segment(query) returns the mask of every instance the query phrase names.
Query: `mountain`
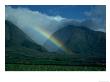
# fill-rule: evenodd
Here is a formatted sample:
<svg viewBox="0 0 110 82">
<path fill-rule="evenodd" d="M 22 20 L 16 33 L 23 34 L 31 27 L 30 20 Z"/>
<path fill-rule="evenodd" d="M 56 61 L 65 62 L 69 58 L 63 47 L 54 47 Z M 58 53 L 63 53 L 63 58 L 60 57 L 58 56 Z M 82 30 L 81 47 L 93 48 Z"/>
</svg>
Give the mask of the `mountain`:
<svg viewBox="0 0 110 82">
<path fill-rule="evenodd" d="M 85 60 L 89 60 L 87 61 L 91 60 L 95 62 L 100 62 L 98 61 L 105 63 L 106 57 L 106 34 L 103 32 L 91 30 L 91 29 L 81 26 L 80 26 L 69 25 L 65 26 L 54 33 L 50 38 L 54 37 L 60 41 L 64 46 L 69 51 L 73 53 L 80 54 L 79 58 L 83 58 Z M 62 49 L 58 47 L 48 40 L 47 42 L 46 40 L 45 47 L 52 52 L 62 52 Z"/>
<path fill-rule="evenodd" d="M 46 49 L 35 43 L 21 30 L 15 25 L 9 21 L 6 20 L 5 23 L 5 36 L 6 34 L 5 39 L 6 43 L 5 41 L 6 48 L 13 47 L 24 47 L 34 49 L 37 51 L 38 50 L 39 51 L 43 51 L 41 52 L 46 51 Z"/>
<path fill-rule="evenodd" d="M 5 23 L 5 63 L 8 64 L 14 64 L 12 63 L 19 64 L 38 64 L 42 65 L 46 64 L 55 65 L 100 65 L 104 64 L 105 66 L 105 60 L 106 55 L 105 48 L 105 33 L 91 30 L 85 27 L 81 27 L 72 25 L 67 25 L 55 32 L 50 38 L 53 37 L 61 41 L 65 48 L 66 48 L 72 53 L 66 53 L 49 41 L 49 40 L 42 46 L 33 42 L 24 32 L 15 25 L 9 21 L 6 20 Z"/>
<path fill-rule="evenodd" d="M 21 30 L 15 25 L 9 21 L 6 20 L 5 23 L 5 62 L 8 63 L 22 63 L 20 62 L 26 63 L 30 60 L 33 60 L 33 58 L 41 54 L 39 53 L 41 52 L 47 52 L 47 50 L 41 46 L 35 43 Z"/>
<path fill-rule="evenodd" d="M 11 22 L 7 20 L 5 22 L 5 63 L 8 64 L 14 64 L 12 63 L 17 64 L 70 64 L 67 62 L 71 62 L 72 61 L 68 61 L 71 57 L 71 55 L 65 54 L 58 54 L 55 52 L 52 53 L 47 51 L 44 47 L 37 44 L 32 41 L 24 32 Z"/>
</svg>

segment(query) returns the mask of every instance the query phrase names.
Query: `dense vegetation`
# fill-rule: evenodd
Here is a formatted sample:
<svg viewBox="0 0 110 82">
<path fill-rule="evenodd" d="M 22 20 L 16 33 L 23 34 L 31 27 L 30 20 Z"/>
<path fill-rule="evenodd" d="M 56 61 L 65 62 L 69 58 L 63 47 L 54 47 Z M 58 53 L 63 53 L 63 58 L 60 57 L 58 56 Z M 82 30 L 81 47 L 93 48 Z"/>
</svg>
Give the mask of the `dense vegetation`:
<svg viewBox="0 0 110 82">
<path fill-rule="evenodd" d="M 51 53 L 41 52 L 43 53 L 39 52 L 34 51 L 36 50 L 27 49 L 29 48 L 25 48 L 19 47 L 21 48 L 8 49 L 8 51 L 6 51 L 6 70 L 31 70 L 29 71 L 34 70 L 40 70 L 44 71 L 49 70 L 56 70 L 58 71 L 63 70 L 61 71 L 66 70 L 70 71 L 75 70 L 84 70 L 82 71 L 87 70 L 104 70 L 106 69 L 105 65 L 101 64 L 97 62 L 93 62 L 96 60 L 92 61 L 89 61 L 89 59 L 87 60 L 82 57 L 82 58 L 77 55 L 78 56 L 66 54 Z M 32 54 L 31 56 L 29 55 Z"/>
</svg>

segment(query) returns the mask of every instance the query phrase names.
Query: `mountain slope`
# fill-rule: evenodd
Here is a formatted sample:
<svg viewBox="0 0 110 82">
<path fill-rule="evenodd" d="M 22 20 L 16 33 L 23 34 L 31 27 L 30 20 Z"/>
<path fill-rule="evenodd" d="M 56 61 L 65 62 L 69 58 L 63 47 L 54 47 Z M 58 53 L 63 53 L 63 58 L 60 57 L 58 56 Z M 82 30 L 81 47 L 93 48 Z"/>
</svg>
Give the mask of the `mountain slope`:
<svg viewBox="0 0 110 82">
<path fill-rule="evenodd" d="M 72 62 L 71 61 L 67 61 L 71 58 L 72 58 L 72 56 L 67 54 L 60 54 L 48 52 L 45 48 L 39 45 L 34 43 L 26 34 L 15 25 L 9 21 L 6 20 L 5 23 L 5 45 L 6 43 L 5 48 L 5 63 L 8 64 L 14 64 L 12 63 L 19 64 L 58 64 L 56 65 L 63 64 L 61 65 L 67 64 L 68 66 L 68 64 L 72 65 Z M 71 63 L 68 63 L 69 62 Z"/>
<path fill-rule="evenodd" d="M 82 59 L 87 62 L 87 61 L 91 60 L 89 61 L 96 62 L 101 62 L 105 63 L 106 61 L 106 36 L 104 32 L 94 31 L 89 29 L 85 27 L 70 25 L 68 25 L 66 26 L 61 29 L 60 29 L 51 36 L 51 37 L 49 38 L 54 37 L 59 40 L 61 41 L 64 46 L 65 47 L 70 51 L 77 54 L 80 54 L 79 59 Z M 52 43 L 48 40 L 45 44 L 45 45 L 48 50 L 50 49 L 54 49 L 50 51 L 55 52 L 62 52 L 62 49 L 58 47 Z"/>
<path fill-rule="evenodd" d="M 42 51 L 46 51 L 46 49 L 45 49 L 39 45 L 34 43 L 25 33 L 12 23 L 11 22 L 6 20 L 5 23 L 5 36 L 6 34 L 5 39 L 6 43 L 5 41 L 6 47 L 6 48 L 11 47 L 19 47 L 19 46 L 28 48 L 35 49 L 37 52 L 37 50 L 40 51 L 41 50 Z"/>
<path fill-rule="evenodd" d="M 105 39 L 102 38 L 105 38 L 105 34 L 101 33 L 102 32 L 97 32 L 84 28 L 76 28 L 76 26 L 73 27 L 73 25 L 67 26 L 66 26 L 63 28 L 54 33 L 53 36 L 62 41 L 62 44 L 72 52 L 71 54 L 65 53 L 57 53 L 61 51 L 61 49 L 57 48 L 56 47 L 56 52 L 49 52 L 43 47 L 39 45 L 34 43 L 26 34 L 15 25 L 9 21 L 5 21 L 5 40 L 6 45 L 5 50 L 6 50 L 5 61 L 6 64 L 38 64 L 43 65 L 47 64 L 52 65 L 100 65 L 104 64 L 105 65 L 105 46 L 104 48 L 105 43 Z M 97 40 L 95 44 L 94 38 L 95 36 L 95 40 L 99 38 L 99 41 Z M 95 54 L 91 54 L 91 52 L 93 53 L 92 49 L 94 49 L 94 51 Z M 88 41 L 92 41 L 89 44 L 88 42 Z M 93 42 L 95 46 L 91 46 L 93 45 Z M 88 43 L 90 46 L 89 48 Z M 99 46 L 99 48 L 96 47 Z M 44 47 L 46 44 L 45 42 L 45 44 Z M 83 51 L 85 50 L 86 52 Z M 100 47 L 99 45 L 100 43 Z M 97 48 L 95 49 L 93 48 Z M 104 50 L 102 50 L 103 48 Z M 100 55 L 99 53 L 100 51 Z M 93 35 L 94 33 L 94 36 Z M 90 51 L 89 49 L 90 48 Z"/>
<path fill-rule="evenodd" d="M 21 62 L 25 64 L 26 63 L 30 61 L 31 59 L 31 61 L 36 58 L 33 58 L 37 56 L 39 57 L 42 51 L 43 54 L 43 52 L 47 52 L 47 50 L 41 46 L 35 43 L 21 30 L 15 25 L 9 21 L 6 20 L 5 23 L 5 63 L 21 63 Z"/>
</svg>

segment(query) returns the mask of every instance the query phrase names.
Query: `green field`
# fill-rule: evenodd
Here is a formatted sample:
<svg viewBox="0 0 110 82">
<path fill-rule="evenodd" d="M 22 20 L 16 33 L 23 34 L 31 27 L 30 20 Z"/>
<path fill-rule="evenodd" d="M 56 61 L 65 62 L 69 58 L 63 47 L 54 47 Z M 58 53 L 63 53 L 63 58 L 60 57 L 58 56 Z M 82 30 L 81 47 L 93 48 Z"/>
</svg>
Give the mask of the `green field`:
<svg viewBox="0 0 110 82">
<path fill-rule="evenodd" d="M 5 69 L 7 71 L 105 71 L 106 70 L 105 66 L 65 66 L 61 65 L 63 66 L 59 65 L 30 65 L 16 64 L 6 64 Z"/>
</svg>

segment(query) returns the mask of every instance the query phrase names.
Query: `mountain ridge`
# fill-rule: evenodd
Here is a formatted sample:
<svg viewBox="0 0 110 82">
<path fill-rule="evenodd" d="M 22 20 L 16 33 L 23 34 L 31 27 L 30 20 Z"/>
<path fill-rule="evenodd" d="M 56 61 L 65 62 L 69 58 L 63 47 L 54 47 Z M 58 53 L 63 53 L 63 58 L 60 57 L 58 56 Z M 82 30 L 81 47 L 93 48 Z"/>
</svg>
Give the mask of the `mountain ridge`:
<svg viewBox="0 0 110 82">
<path fill-rule="evenodd" d="M 83 42 L 83 40 L 86 41 L 85 37 L 82 37 L 83 34 L 84 33 L 85 36 L 85 30 L 86 31 L 89 29 L 85 28 L 74 28 L 74 31 L 73 29 L 73 25 L 67 26 L 66 26 L 55 33 L 54 36 L 57 39 L 63 40 L 64 42 L 63 44 L 74 53 L 68 54 L 70 53 L 62 53 L 63 52 L 59 49 L 57 49 L 58 52 L 51 52 L 47 51 L 47 49 L 33 42 L 20 30 L 18 30 L 18 27 L 13 24 L 13 23 L 5 21 L 5 44 L 6 42 L 5 50 L 6 48 L 5 55 L 5 62 L 8 63 L 26 64 L 40 64 L 61 65 L 100 65 L 104 64 L 105 66 L 106 60 L 106 55 L 104 51 L 99 57 L 99 53 L 97 53 L 93 55 L 87 53 L 87 54 L 82 53 L 82 51 L 84 52 L 83 48 L 85 47 L 81 45 L 87 42 Z M 105 39 L 105 35 L 103 35 L 100 31 L 99 33 L 99 39 L 102 38 L 102 35 Z M 79 48 L 83 49 L 80 52 L 76 50 L 79 50 Z M 91 32 L 91 36 L 93 31 L 90 31 L 89 33 Z M 94 38 L 92 38 L 93 42 L 92 43 L 94 42 Z M 78 45 L 81 40 L 80 46 Z M 81 30 L 83 29 L 84 31 L 84 32 Z M 100 51 L 102 48 L 98 50 Z M 60 54 L 59 52 L 60 50 L 61 52 Z M 95 36 L 97 34 L 96 32 Z M 70 27 L 69 29 L 67 28 Z M 76 39 L 75 41 L 73 40 Z M 105 41 L 104 44 L 105 46 Z M 87 48 L 84 49 L 86 50 Z M 60 33 L 60 37 L 59 35 Z M 68 38 L 67 36 L 68 34 Z M 86 45 L 88 45 L 87 43 Z M 104 50 L 105 51 L 105 47 Z"/>
</svg>

